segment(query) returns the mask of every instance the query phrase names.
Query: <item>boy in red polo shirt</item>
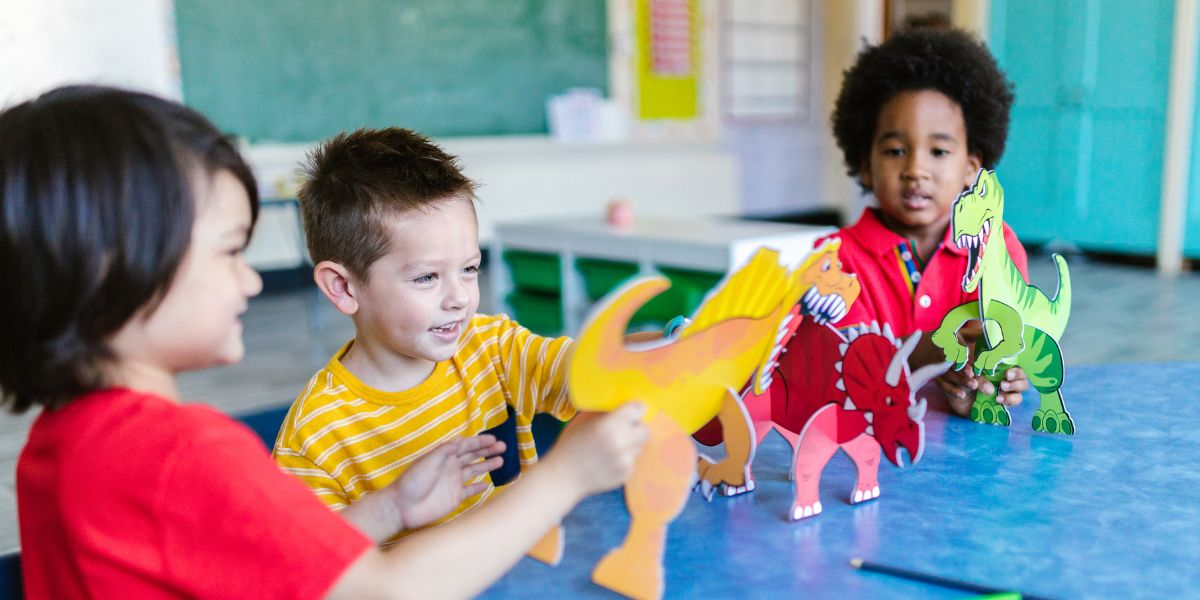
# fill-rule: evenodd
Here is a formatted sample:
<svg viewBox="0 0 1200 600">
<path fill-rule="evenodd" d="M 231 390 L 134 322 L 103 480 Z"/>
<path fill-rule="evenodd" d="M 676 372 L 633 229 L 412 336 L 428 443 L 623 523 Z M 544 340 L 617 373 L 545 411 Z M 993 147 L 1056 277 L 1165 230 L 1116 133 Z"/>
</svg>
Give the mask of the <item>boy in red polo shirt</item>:
<svg viewBox="0 0 1200 600">
<path fill-rule="evenodd" d="M 930 343 L 928 335 L 952 307 L 977 298 L 977 293 L 963 293 L 960 284 L 967 262 L 967 253 L 950 239 L 951 208 L 959 193 L 968 187 L 980 166 L 992 169 L 1003 153 L 1013 92 L 989 51 L 969 34 L 955 30 L 919 29 L 897 33 L 879 46 L 865 48 L 845 75 L 832 120 L 834 133 L 850 175 L 857 178 L 863 190 L 873 192 L 879 208 L 866 208 L 858 222 L 834 234 L 843 240 L 839 255 L 846 271 L 858 274 L 862 293 L 838 326 L 845 327 L 876 321 L 889 324 L 895 333 L 904 337 L 919 329 L 926 333 L 911 359 L 913 368 L 944 360 L 941 351 Z M 968 414 L 977 389 L 989 394 L 999 385 L 996 401 L 1009 407 L 1018 404 L 1029 383 L 1020 368 L 1012 368 L 1000 381 L 972 375 L 969 370 L 947 372 L 937 380 L 954 412 L 964 417 Z M 1007 223 L 1003 231 L 1009 254 L 1027 280 L 1026 252 Z M 982 329 L 976 324 L 967 335 L 978 336 Z"/>
</svg>

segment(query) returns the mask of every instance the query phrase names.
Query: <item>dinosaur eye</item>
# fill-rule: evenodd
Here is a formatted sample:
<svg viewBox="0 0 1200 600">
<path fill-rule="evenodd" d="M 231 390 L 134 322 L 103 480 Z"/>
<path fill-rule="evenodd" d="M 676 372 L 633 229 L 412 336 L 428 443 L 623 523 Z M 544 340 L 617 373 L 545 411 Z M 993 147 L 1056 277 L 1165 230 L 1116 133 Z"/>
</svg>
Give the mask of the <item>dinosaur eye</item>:
<svg viewBox="0 0 1200 600">
<path fill-rule="evenodd" d="M 893 401 L 891 397 L 892 396 L 886 396 L 885 399 L 885 404 L 888 406 L 893 406 Z"/>
<path fill-rule="evenodd" d="M 981 196 L 987 196 L 987 187 L 986 180 L 980 180 L 979 195 Z"/>
</svg>

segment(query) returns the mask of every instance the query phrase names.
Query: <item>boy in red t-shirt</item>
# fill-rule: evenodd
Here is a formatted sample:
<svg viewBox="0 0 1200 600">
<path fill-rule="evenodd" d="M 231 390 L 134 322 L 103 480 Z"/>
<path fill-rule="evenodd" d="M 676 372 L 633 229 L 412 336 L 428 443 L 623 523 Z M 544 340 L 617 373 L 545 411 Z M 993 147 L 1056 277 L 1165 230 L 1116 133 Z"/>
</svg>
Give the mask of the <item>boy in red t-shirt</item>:
<svg viewBox="0 0 1200 600">
<path fill-rule="evenodd" d="M 209 407 L 181 404 L 175 380 L 179 372 L 238 361 L 244 353 L 239 318 L 262 283 L 243 258 L 259 207 L 254 179 L 234 145 L 201 115 L 179 104 L 139 93 L 87 86 L 57 89 L 0 114 L 0 281 L 0 399 L 17 412 L 41 406 L 18 462 L 16 487 L 25 595 L 34 598 L 329 598 L 466 597 L 480 592 L 509 568 L 586 495 L 618 486 L 628 477 L 646 434 L 641 407 L 633 404 L 570 426 L 549 455 L 498 498 L 452 523 L 425 530 L 383 552 L 375 545 L 399 531 L 427 526 L 487 486 L 473 481 L 500 465 L 503 445 L 491 436 L 453 436 L 411 464 L 403 476 L 339 513 L 330 512 L 300 481 L 280 471 L 250 430 Z"/>
<path fill-rule="evenodd" d="M 969 34 L 955 30 L 918 29 L 897 33 L 879 46 L 865 48 L 845 75 L 832 118 L 833 131 L 849 174 L 878 200 L 878 208 L 866 208 L 858 222 L 834 234 L 843 240 L 839 255 L 846 271 L 858 274 L 862 294 L 837 326 L 846 327 L 873 322 L 888 323 L 898 336 L 906 336 L 919 329 L 925 333 L 910 360 L 913 368 L 943 361 L 943 353 L 929 342 L 929 335 L 952 307 L 977 298 L 977 293 L 963 293 L 960 284 L 967 262 L 967 253 L 950 239 L 951 208 L 959 193 L 968 187 L 981 166 L 991 169 L 1003 153 L 1013 92 L 989 51 Z M 955 414 L 968 415 L 976 390 L 997 394 L 996 401 L 1009 407 L 1018 404 L 1029 383 L 1020 368 L 1011 368 L 999 382 L 972 375 L 968 370 L 947 372 L 937 380 Z M 1020 271 L 1027 278 L 1025 250 L 1007 223 L 1004 229 L 1007 250 Z M 964 329 L 971 347 L 982 329 L 978 322 Z"/>
</svg>

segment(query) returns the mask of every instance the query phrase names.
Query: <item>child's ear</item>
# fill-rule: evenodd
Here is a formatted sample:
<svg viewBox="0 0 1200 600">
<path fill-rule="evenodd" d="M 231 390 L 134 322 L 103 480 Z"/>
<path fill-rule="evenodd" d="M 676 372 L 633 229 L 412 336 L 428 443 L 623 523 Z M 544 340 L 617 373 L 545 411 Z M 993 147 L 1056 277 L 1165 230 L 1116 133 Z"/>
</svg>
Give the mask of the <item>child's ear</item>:
<svg viewBox="0 0 1200 600">
<path fill-rule="evenodd" d="M 965 174 L 963 188 L 969 188 L 974 181 L 976 175 L 982 167 L 982 161 L 978 154 L 971 153 L 968 157 L 968 168 Z"/>
<path fill-rule="evenodd" d="M 356 283 L 346 267 L 333 261 L 323 261 L 314 266 L 314 281 L 320 290 L 339 312 L 350 316 L 356 313 L 358 308 Z"/>
<path fill-rule="evenodd" d="M 873 187 L 870 164 L 869 160 L 864 159 L 861 164 L 858 175 L 862 186 L 868 189 L 872 189 Z"/>
</svg>

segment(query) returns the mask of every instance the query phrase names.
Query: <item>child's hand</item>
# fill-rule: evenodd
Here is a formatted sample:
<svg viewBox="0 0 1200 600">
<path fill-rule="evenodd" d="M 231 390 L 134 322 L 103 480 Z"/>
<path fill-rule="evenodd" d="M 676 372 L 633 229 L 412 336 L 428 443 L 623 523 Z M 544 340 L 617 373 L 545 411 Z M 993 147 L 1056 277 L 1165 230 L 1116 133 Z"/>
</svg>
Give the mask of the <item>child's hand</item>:
<svg viewBox="0 0 1200 600">
<path fill-rule="evenodd" d="M 639 403 L 629 403 L 608 414 L 582 415 L 571 421 L 547 458 L 547 462 L 556 461 L 563 471 L 570 474 L 582 493 L 588 495 L 612 489 L 624 483 L 631 473 L 638 454 L 648 435 L 648 430 L 642 420 L 646 407 Z"/>
<path fill-rule="evenodd" d="M 989 395 L 996 393 L 996 402 L 1009 407 L 1019 405 L 1022 401 L 1022 393 L 1029 388 L 1029 382 L 1023 370 L 1017 366 L 1008 369 L 1003 380 L 999 382 L 999 389 L 983 375 L 976 376 L 969 373 L 970 366 L 960 371 L 950 371 L 938 378 L 938 384 L 943 391 L 952 410 L 960 416 L 968 416 L 977 392 Z"/>
<path fill-rule="evenodd" d="M 485 490 L 489 484 L 486 480 L 464 486 L 464 483 L 501 466 L 504 460 L 498 455 L 503 453 L 506 445 L 491 435 L 482 435 L 469 438 L 460 438 L 446 442 L 413 463 L 395 482 L 388 486 L 387 491 L 399 514 L 403 529 L 415 529 L 431 523 L 452 511 L 464 500 Z"/>
</svg>

